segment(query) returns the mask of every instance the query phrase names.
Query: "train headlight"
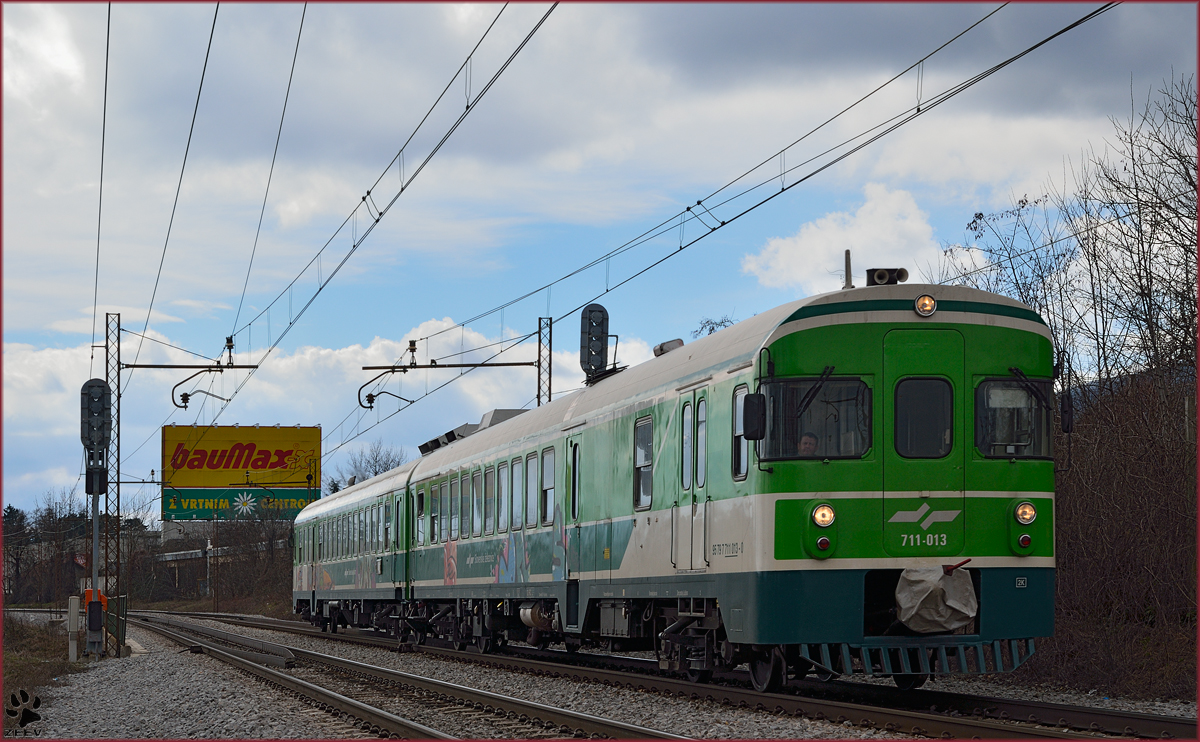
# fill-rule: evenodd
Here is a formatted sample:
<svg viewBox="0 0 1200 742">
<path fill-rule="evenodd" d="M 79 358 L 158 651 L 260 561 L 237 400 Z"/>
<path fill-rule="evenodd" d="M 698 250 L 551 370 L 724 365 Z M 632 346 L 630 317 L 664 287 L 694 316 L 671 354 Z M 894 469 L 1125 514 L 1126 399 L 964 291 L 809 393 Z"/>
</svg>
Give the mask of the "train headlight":
<svg viewBox="0 0 1200 742">
<path fill-rule="evenodd" d="M 822 528 L 827 527 L 833 523 L 835 519 L 835 513 L 832 507 L 827 504 L 821 504 L 816 507 L 812 514 L 813 523 Z"/>
<path fill-rule="evenodd" d="M 914 309 L 920 316 L 925 317 L 931 316 L 936 310 L 936 301 L 931 295 L 922 295 L 915 300 Z"/>
<path fill-rule="evenodd" d="M 1033 522 L 1036 518 L 1036 508 L 1031 502 L 1022 502 L 1015 508 L 1015 517 L 1017 521 L 1023 525 L 1027 525 Z"/>
</svg>

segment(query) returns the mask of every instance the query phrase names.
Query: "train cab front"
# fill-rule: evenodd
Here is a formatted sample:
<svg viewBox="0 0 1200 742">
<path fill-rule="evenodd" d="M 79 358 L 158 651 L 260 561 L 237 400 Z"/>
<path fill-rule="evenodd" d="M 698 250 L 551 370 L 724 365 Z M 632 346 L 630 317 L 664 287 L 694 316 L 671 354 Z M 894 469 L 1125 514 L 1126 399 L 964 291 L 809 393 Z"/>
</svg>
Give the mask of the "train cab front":
<svg viewBox="0 0 1200 742">
<path fill-rule="evenodd" d="M 844 301 L 799 309 L 761 350 L 757 383 L 742 407 L 742 427 L 755 449 L 754 475 L 773 529 L 756 593 L 775 596 L 756 621 L 757 646 L 777 646 L 788 668 L 825 677 L 846 673 L 892 676 L 900 686 L 914 687 L 931 674 L 1000 672 L 1014 670 L 1035 651 L 1035 638 L 1052 635 L 1054 602 L 1054 496 L 1052 353 L 1047 331 L 1036 315 L 961 289 L 930 298 L 933 287 L 908 287 L 917 298 L 896 299 L 903 287 L 883 286 L 846 294 Z"/>
</svg>

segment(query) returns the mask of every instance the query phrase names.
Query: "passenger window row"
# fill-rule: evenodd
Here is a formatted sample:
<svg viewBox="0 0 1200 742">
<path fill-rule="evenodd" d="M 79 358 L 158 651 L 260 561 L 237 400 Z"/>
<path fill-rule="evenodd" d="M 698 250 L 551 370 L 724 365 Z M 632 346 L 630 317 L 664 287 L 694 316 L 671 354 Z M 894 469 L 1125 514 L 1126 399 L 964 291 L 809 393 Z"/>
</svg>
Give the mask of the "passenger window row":
<svg viewBox="0 0 1200 742">
<path fill-rule="evenodd" d="M 547 447 L 540 454 L 541 476 L 539 480 L 539 454 L 533 453 L 470 472 L 455 473 L 444 480 L 419 484 L 415 490 L 413 544 L 422 545 L 502 533 L 506 531 L 554 524 L 554 506 L 555 448 Z"/>
</svg>

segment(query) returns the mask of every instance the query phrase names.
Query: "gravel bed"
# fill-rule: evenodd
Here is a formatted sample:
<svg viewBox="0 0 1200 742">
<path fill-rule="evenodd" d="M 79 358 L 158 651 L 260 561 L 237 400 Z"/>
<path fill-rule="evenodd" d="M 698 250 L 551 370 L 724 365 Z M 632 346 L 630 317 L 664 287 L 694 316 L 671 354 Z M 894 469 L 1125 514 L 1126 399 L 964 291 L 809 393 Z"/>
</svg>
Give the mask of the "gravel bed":
<svg viewBox="0 0 1200 742">
<path fill-rule="evenodd" d="M 88 671 L 67 676 L 64 685 L 39 689 L 42 719 L 27 726 L 24 733 L 48 738 L 115 739 L 345 739 L 370 737 L 360 730 L 302 702 L 274 686 L 261 683 L 207 655 L 188 653 L 171 641 L 130 624 L 127 636 L 146 651 L 123 659 L 108 658 L 94 664 Z"/>
<path fill-rule="evenodd" d="M 1104 696 L 1097 691 L 1081 692 L 1044 684 L 1017 685 L 1007 682 L 999 682 L 983 677 L 976 678 L 962 677 L 943 677 L 933 676 L 922 688 L 936 691 L 1051 703 L 1188 718 L 1196 718 L 1198 705 L 1194 702 L 1158 699 L 1142 701 Z M 855 676 L 853 682 L 894 685 L 890 679 Z"/>
<path fill-rule="evenodd" d="M 362 731 L 204 655 L 185 653 L 175 644 L 132 625 L 128 635 L 147 652 L 122 660 L 106 659 L 88 671 L 67 677 L 63 686 L 41 689 L 43 719 L 27 727 L 29 733 L 52 738 L 170 738 L 346 739 L 367 737 Z M 230 625 L 213 621 L 200 621 L 215 628 L 390 668 L 697 738 L 807 738 L 811 739 L 900 738 L 904 736 L 842 724 L 771 715 L 767 713 L 561 679 L 544 678 L 414 653 L 402 654 L 326 640 Z M 934 690 L 1016 698 L 1195 718 L 1196 704 L 1180 701 L 1133 701 L 1042 686 L 1018 686 L 981 679 L 931 679 L 926 687 Z M 154 709 L 169 709 L 169 714 L 155 714 Z M 891 682 L 862 678 L 860 682 Z"/>
<path fill-rule="evenodd" d="M 903 735 L 858 728 L 848 723 L 840 724 L 719 706 L 708 702 L 666 697 L 658 694 L 610 687 L 560 678 L 545 678 L 415 653 L 396 653 L 329 640 L 291 635 L 210 621 L 196 621 L 216 628 L 252 637 L 467 686 L 695 738 L 734 739 L 798 739 L 904 739 Z"/>
</svg>

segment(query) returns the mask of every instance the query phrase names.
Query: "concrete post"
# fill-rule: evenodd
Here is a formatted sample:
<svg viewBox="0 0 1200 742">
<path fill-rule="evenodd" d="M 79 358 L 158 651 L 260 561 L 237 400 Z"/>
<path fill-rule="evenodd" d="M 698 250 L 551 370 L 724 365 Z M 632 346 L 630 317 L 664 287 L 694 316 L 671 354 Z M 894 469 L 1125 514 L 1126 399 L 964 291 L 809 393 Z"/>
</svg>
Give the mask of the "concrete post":
<svg viewBox="0 0 1200 742">
<path fill-rule="evenodd" d="M 67 623 L 69 640 L 69 661 L 73 663 L 78 661 L 78 633 L 80 626 L 79 614 L 80 610 L 80 596 L 69 596 Z"/>
</svg>

